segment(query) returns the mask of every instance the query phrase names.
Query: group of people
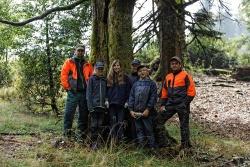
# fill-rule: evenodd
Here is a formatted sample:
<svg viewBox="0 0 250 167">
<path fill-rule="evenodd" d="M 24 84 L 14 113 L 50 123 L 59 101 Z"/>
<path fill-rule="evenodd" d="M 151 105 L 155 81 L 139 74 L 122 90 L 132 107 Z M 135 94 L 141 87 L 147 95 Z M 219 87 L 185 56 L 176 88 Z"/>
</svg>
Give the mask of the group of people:
<svg viewBox="0 0 250 167">
<path fill-rule="evenodd" d="M 61 75 L 61 83 L 63 87 L 67 92 L 67 97 L 64 118 L 64 136 L 68 138 L 73 137 L 72 124 L 76 109 L 78 106 L 78 117 L 77 138 L 83 141 L 87 138 L 90 131 L 91 148 L 95 149 L 99 147 L 99 139 L 105 139 L 104 132 L 107 132 L 109 138 L 116 142 L 120 142 L 129 139 L 137 143 L 141 147 L 155 148 L 165 146 L 168 139 L 172 139 L 168 134 L 163 124 L 177 112 L 180 121 L 181 137 L 181 148 L 191 148 L 189 132 L 189 123 L 190 103 L 193 99 L 195 95 L 195 86 L 191 76 L 186 71 L 182 70 L 182 63 L 180 57 L 173 57 L 170 61 L 170 65 L 172 72 L 167 75 L 162 85 L 159 101 L 161 106 L 158 112 L 155 107 L 158 100 L 157 87 L 156 83 L 149 77 L 150 71 L 146 65 L 142 65 L 140 61 L 136 59 L 131 62 L 131 75 L 126 75 L 122 66 L 119 60 L 114 60 L 111 65 L 106 78 L 104 71 L 106 65 L 100 61 L 95 63 L 94 67 L 84 59 L 85 45 L 77 45 L 73 57 L 66 60 L 62 68 Z"/>
</svg>

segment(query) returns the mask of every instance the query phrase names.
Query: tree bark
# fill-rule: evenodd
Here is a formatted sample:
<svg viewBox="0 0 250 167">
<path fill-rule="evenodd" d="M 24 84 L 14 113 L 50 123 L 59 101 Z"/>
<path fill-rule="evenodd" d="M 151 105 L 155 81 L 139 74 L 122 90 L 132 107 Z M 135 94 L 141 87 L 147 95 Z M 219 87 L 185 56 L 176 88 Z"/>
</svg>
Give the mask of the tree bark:
<svg viewBox="0 0 250 167">
<path fill-rule="evenodd" d="M 91 46 L 91 62 L 93 63 L 97 61 L 104 61 L 107 66 L 109 64 L 108 47 L 108 16 L 109 8 L 108 10 L 109 0 L 102 0 L 104 1 L 96 0 L 92 0 L 92 13 L 93 11 L 92 18 L 92 27 Z"/>
<path fill-rule="evenodd" d="M 49 42 L 49 26 L 47 18 L 45 22 L 46 24 L 46 46 L 47 62 L 47 66 L 49 82 L 49 97 L 51 101 L 51 108 L 53 112 L 57 115 L 59 115 L 57 106 L 56 102 L 55 93 L 55 86 L 54 82 L 53 73 L 51 65 L 51 52 Z"/>
<path fill-rule="evenodd" d="M 108 24 L 109 38 L 109 58 L 111 63 L 114 59 L 119 59 L 121 62 L 124 69 L 130 69 L 130 63 L 132 59 L 133 52 L 132 37 L 132 23 L 133 11 L 135 3 L 135 0 L 112 0 L 110 1 L 109 10 L 109 20 Z"/>
<path fill-rule="evenodd" d="M 130 69 L 129 65 L 132 58 L 133 53 L 132 42 L 132 21 L 133 11 L 135 3 L 135 0 L 107 0 L 103 1 L 97 0 L 92 0 L 93 16 L 92 34 L 91 45 L 91 61 L 96 62 L 97 60 L 101 60 L 105 62 L 108 68 L 112 61 L 116 59 L 120 60 L 124 69 Z"/>
<path fill-rule="evenodd" d="M 176 4 L 175 0 L 158 0 L 160 1 L 156 1 L 157 6 L 160 12 L 159 21 L 159 31 L 160 37 L 159 41 L 160 47 L 160 66 L 155 77 L 155 78 L 159 78 L 163 79 L 170 69 L 169 65 L 169 61 L 171 57 L 176 56 L 176 48 L 177 40 L 177 19 L 176 12 L 174 8 L 175 3 Z"/>
</svg>

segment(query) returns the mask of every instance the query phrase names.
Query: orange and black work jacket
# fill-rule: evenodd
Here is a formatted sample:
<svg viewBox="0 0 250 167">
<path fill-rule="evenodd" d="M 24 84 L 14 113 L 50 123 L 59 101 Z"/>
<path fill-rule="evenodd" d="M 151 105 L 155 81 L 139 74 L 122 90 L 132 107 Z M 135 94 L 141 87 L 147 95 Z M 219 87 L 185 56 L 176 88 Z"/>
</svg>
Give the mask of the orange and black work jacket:
<svg viewBox="0 0 250 167">
<path fill-rule="evenodd" d="M 60 81 L 61 79 L 61 84 L 65 90 L 72 90 L 76 91 L 77 89 L 77 80 L 79 75 L 77 75 L 77 68 L 75 60 L 72 58 L 66 60 L 62 67 Z M 85 61 L 81 68 L 83 75 L 83 79 L 82 84 L 86 85 L 86 84 L 93 72 L 93 68 L 91 64 Z"/>
<path fill-rule="evenodd" d="M 175 74 L 173 73 L 171 73 L 167 75 L 163 84 L 162 91 L 161 100 L 162 104 L 160 105 L 176 105 L 184 103 L 187 104 L 191 102 L 195 96 L 196 95 L 195 86 L 194 82 L 191 76 L 185 71 L 181 70 L 181 71 Z"/>
</svg>

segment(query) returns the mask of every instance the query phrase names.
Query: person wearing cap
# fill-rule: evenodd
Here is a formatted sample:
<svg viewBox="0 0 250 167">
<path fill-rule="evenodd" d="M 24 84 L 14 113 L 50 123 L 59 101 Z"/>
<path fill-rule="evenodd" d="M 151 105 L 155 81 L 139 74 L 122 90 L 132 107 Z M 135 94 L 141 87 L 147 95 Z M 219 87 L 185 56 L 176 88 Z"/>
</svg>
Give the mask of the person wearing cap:
<svg viewBox="0 0 250 167">
<path fill-rule="evenodd" d="M 137 139 L 139 146 L 144 147 L 146 143 L 149 148 L 154 148 L 156 147 L 154 134 L 153 129 L 153 122 L 152 111 L 154 111 L 154 108 L 157 101 L 157 88 L 155 82 L 149 78 L 149 71 L 146 65 L 140 65 L 137 69 L 139 77 L 140 77 L 138 81 L 136 81 L 132 87 L 129 98 L 128 107 L 131 115 L 135 122 L 136 131 Z"/>
<path fill-rule="evenodd" d="M 86 133 L 88 122 L 88 111 L 86 97 L 86 90 L 87 84 L 86 84 L 93 72 L 93 68 L 91 64 L 84 60 L 85 46 L 83 45 L 78 45 L 75 47 L 74 56 L 66 60 L 63 65 L 61 70 L 61 74 L 60 78 L 62 87 L 67 91 L 67 96 L 64 117 L 64 136 L 68 138 L 74 137 L 73 136 L 72 126 L 74 115 L 78 105 L 79 110 L 78 119 L 78 125 L 77 139 L 81 140 L 86 137 Z"/>
<path fill-rule="evenodd" d="M 104 119 L 106 107 L 105 103 L 107 86 L 107 81 L 105 77 L 104 76 L 104 63 L 102 62 L 96 62 L 95 67 L 94 73 L 90 78 L 87 85 L 87 93 L 86 93 L 88 108 L 90 112 L 90 122 L 91 142 L 91 148 L 93 149 L 97 149 L 99 144 L 98 140 L 98 136 L 99 137 L 103 135 L 101 134 L 104 121 Z"/>
<path fill-rule="evenodd" d="M 125 129 L 125 135 L 129 142 L 130 141 L 135 141 L 136 137 L 135 125 L 134 120 L 130 115 L 128 111 L 125 114 L 125 120 L 127 123 L 127 125 Z M 131 87 L 132 87 L 134 83 L 138 80 L 139 80 L 139 77 L 137 71 L 138 66 L 142 65 L 141 64 L 140 60 L 136 59 L 134 59 L 131 63 L 131 71 L 130 75 L 128 75 Z M 125 106 L 126 110 L 128 110 L 127 105 Z"/>
<path fill-rule="evenodd" d="M 190 104 L 193 99 L 196 95 L 195 84 L 190 74 L 182 69 L 182 60 L 178 57 L 172 57 L 170 60 L 170 67 L 172 71 L 171 73 L 167 74 L 163 85 L 161 99 L 161 106 L 160 111 L 156 119 L 157 124 L 156 127 L 157 131 L 162 132 L 160 139 L 165 142 L 166 132 L 164 125 L 167 120 L 177 113 L 179 118 L 180 123 L 181 137 L 181 149 L 190 148 L 191 146 L 190 139 L 189 124 Z"/>
<path fill-rule="evenodd" d="M 137 71 L 138 66 L 142 65 L 141 64 L 140 60 L 136 59 L 134 59 L 131 63 L 131 74 L 128 76 L 129 78 L 132 86 L 139 78 Z"/>
</svg>

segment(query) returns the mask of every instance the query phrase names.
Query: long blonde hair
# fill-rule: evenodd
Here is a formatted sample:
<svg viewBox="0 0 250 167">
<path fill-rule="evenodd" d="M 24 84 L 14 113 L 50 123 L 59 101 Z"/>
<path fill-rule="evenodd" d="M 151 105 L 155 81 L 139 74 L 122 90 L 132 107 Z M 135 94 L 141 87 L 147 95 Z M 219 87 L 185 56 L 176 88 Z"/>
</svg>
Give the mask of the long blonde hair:
<svg viewBox="0 0 250 167">
<path fill-rule="evenodd" d="M 107 84 L 108 86 L 112 86 L 115 82 L 116 83 L 119 85 L 126 83 L 124 81 L 124 74 L 120 61 L 117 59 L 113 61 L 109 70 L 107 78 Z M 115 75 L 114 68 L 115 64 L 117 64 L 117 62 L 120 66 L 120 70 L 117 76 L 116 73 Z"/>
</svg>

